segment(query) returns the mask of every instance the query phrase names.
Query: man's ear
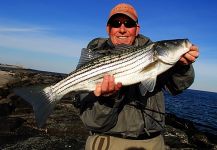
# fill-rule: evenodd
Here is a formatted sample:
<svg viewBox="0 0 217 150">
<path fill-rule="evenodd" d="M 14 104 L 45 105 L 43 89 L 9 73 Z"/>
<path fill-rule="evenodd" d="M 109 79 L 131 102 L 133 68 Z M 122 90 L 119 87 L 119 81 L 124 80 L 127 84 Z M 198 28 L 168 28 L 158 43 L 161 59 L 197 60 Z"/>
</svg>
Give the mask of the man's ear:
<svg viewBox="0 0 217 150">
<path fill-rule="evenodd" d="M 136 31 L 136 35 L 137 37 L 140 32 L 140 25 L 138 23 Z"/>
</svg>

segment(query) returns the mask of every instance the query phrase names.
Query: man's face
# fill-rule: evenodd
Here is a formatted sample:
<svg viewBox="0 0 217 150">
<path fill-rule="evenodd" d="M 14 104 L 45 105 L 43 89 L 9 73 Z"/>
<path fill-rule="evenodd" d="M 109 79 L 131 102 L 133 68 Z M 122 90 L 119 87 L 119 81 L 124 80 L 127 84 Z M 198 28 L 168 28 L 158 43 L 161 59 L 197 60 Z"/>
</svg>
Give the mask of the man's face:
<svg viewBox="0 0 217 150">
<path fill-rule="evenodd" d="M 119 16 L 115 16 L 111 21 L 110 20 L 107 26 L 107 31 L 111 40 L 114 45 L 120 44 L 124 44 L 131 45 L 133 44 L 135 39 L 139 32 L 139 25 L 134 21 L 128 17 L 124 15 L 117 15 Z"/>
</svg>

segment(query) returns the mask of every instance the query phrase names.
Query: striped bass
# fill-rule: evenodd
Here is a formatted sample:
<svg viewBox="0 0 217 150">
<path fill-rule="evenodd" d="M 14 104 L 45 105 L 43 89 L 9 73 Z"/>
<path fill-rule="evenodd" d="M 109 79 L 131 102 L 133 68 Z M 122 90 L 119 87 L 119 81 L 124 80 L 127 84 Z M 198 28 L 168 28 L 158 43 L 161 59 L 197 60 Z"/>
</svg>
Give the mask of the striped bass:
<svg viewBox="0 0 217 150">
<path fill-rule="evenodd" d="M 41 89 L 33 88 L 21 88 L 15 89 L 15 93 L 23 98 L 32 105 L 34 110 L 37 123 L 39 127 L 42 127 L 45 122 L 52 111 L 56 103 L 65 95 L 72 92 L 78 93 L 85 92 L 90 92 L 95 90 L 96 84 L 102 82 L 104 74 L 112 74 L 114 77 L 116 82 L 121 82 L 123 86 L 126 86 L 137 83 L 141 83 L 140 86 L 140 92 L 144 95 L 147 91 L 152 92 L 155 86 L 157 76 L 162 73 L 166 71 L 170 68 L 175 65 L 182 55 L 187 52 L 192 44 L 190 43 L 188 39 L 177 39 L 175 40 L 167 40 L 155 42 L 143 47 L 126 49 L 118 53 L 111 54 L 99 57 L 92 60 L 87 63 L 79 68 L 70 73 L 69 76 L 54 85 L 46 87 Z"/>
</svg>

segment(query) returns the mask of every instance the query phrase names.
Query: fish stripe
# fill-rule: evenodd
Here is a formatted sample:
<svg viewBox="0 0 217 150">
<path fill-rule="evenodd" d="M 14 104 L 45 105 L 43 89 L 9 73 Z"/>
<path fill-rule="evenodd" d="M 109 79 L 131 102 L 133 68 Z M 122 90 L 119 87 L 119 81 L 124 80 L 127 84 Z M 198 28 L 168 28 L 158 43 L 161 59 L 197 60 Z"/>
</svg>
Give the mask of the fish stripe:
<svg viewBox="0 0 217 150">
<path fill-rule="evenodd" d="M 113 57 L 115 58 L 111 59 L 111 56 L 104 57 L 102 60 L 97 63 L 95 62 L 96 63 L 92 63 L 90 62 L 87 66 L 80 68 L 70 75 L 68 79 L 67 77 L 66 80 L 70 80 L 71 78 L 75 78 L 74 77 L 84 73 L 85 72 L 87 72 L 89 70 L 101 67 L 102 66 L 106 65 L 110 63 L 112 63 L 118 60 L 116 60 L 116 59 L 128 61 L 129 60 L 131 56 L 135 56 L 135 57 L 137 56 L 137 52 L 133 51 L 131 51 L 133 52 L 128 54 L 128 55 L 125 54 L 124 56 L 123 53 L 120 55 L 113 55 Z M 60 84 L 64 83 L 65 81 L 64 79 L 63 81 L 59 83 Z M 140 49 L 137 51 L 141 51 L 144 49 Z M 54 86 L 59 86 L 58 83 L 57 85 Z M 138 54 L 139 56 L 139 53 Z"/>
<path fill-rule="evenodd" d="M 66 90 L 73 85 L 81 83 L 83 81 L 88 80 L 97 76 L 101 73 L 105 73 L 109 71 L 114 70 L 114 67 L 116 67 L 115 71 L 112 72 L 115 72 L 111 74 L 116 74 L 121 73 L 123 74 L 124 76 L 127 72 L 126 71 L 128 70 L 132 70 L 133 69 L 129 69 L 129 66 L 129 65 L 133 67 L 130 67 L 130 68 L 134 68 L 137 67 L 133 64 L 136 63 L 139 59 L 142 63 L 136 64 L 140 66 L 140 65 L 145 62 L 143 62 L 141 60 L 145 58 L 149 58 L 150 60 L 151 53 L 149 53 L 153 51 L 149 51 L 147 52 L 142 54 L 138 53 L 131 58 L 130 57 L 130 61 L 125 59 L 123 60 L 125 61 L 120 60 L 118 61 L 122 61 L 122 63 L 118 62 L 114 63 L 116 64 L 109 64 L 110 66 L 103 65 L 103 67 L 101 68 L 97 68 L 98 70 L 97 71 L 88 72 L 90 74 L 83 74 L 83 76 L 81 77 L 85 77 L 87 78 L 83 78 L 81 80 L 74 83 L 73 84 L 74 80 L 69 82 L 69 83 L 62 86 L 61 88 L 55 89 L 55 92 L 59 92 L 57 93 L 59 94 L 65 90 Z M 92 72 L 97 72 L 96 75 L 92 75 Z M 118 71 L 121 67 L 122 71 Z M 126 72 L 124 74 L 122 73 L 125 72 Z M 138 54 L 139 56 L 139 57 L 137 56 Z M 149 57 L 146 56 L 149 55 Z M 141 66 L 140 69 L 142 69 Z M 128 74 L 132 74 L 130 73 L 128 73 Z M 146 61 L 149 62 L 151 61 Z M 102 78 L 101 76 L 100 78 Z M 89 76 L 90 75 L 92 76 Z M 63 90 L 60 90 L 61 89 Z M 61 91 L 58 91 L 59 90 Z"/>
</svg>

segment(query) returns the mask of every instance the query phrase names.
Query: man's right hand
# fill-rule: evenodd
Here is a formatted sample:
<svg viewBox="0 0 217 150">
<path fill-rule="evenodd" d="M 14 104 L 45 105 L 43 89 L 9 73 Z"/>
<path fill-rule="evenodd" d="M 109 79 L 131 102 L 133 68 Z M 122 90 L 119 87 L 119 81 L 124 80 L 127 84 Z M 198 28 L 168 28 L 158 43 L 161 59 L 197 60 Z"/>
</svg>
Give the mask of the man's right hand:
<svg viewBox="0 0 217 150">
<path fill-rule="evenodd" d="M 118 82 L 116 85 L 115 80 L 115 79 L 113 75 L 104 75 L 103 80 L 102 82 L 97 84 L 94 92 L 95 96 L 108 96 L 113 94 L 117 92 L 122 87 L 122 83 Z"/>
</svg>

